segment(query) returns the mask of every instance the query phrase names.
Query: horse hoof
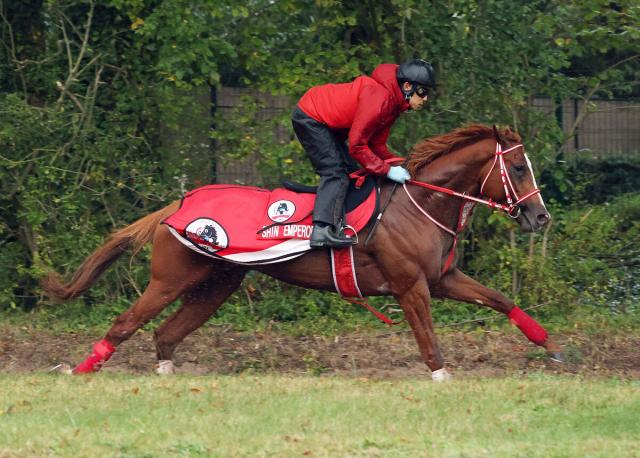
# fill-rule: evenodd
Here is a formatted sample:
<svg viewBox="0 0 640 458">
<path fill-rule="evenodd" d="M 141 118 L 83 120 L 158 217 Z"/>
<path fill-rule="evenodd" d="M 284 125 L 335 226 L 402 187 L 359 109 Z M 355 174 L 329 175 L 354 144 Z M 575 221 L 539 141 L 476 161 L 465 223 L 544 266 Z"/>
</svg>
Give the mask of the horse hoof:
<svg viewBox="0 0 640 458">
<path fill-rule="evenodd" d="M 70 365 L 65 363 L 61 363 L 51 368 L 48 372 L 52 373 L 58 373 L 67 375 L 71 375 L 73 373 L 72 369 Z"/>
<path fill-rule="evenodd" d="M 445 368 L 441 368 L 443 369 L 436 370 L 432 372 L 432 380 L 439 383 L 444 382 L 451 380 L 452 376 Z"/>
<path fill-rule="evenodd" d="M 549 351 L 551 352 L 547 352 L 547 356 L 553 361 L 559 363 L 566 363 L 566 358 L 563 352 L 559 351 Z"/>
<path fill-rule="evenodd" d="M 159 360 L 155 372 L 159 375 L 170 375 L 175 374 L 175 367 L 172 361 L 173 360 Z"/>
</svg>

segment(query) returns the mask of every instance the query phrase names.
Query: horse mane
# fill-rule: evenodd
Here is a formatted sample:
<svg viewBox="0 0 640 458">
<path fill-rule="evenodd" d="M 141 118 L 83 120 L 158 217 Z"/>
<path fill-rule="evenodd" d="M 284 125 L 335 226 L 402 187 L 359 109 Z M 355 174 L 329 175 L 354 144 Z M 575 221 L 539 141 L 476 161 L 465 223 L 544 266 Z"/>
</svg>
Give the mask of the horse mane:
<svg viewBox="0 0 640 458">
<path fill-rule="evenodd" d="M 413 151 L 409 154 L 406 167 L 412 175 L 420 168 L 434 161 L 440 157 L 473 143 L 484 139 L 495 138 L 495 134 L 493 128 L 482 124 L 473 124 L 468 126 L 456 129 L 448 133 L 425 139 L 414 146 Z M 508 127 L 499 129 L 500 138 L 504 141 L 519 143 L 521 139 L 519 135 Z"/>
</svg>

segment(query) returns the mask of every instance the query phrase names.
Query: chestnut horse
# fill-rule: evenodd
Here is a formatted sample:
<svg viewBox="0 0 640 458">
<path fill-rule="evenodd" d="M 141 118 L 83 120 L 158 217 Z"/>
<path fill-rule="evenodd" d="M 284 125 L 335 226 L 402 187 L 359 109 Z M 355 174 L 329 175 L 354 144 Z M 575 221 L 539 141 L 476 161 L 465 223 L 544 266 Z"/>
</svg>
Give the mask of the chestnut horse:
<svg viewBox="0 0 640 458">
<path fill-rule="evenodd" d="M 466 202 L 480 202 L 507 211 L 525 232 L 539 231 L 551 218 L 539 193 L 531 167 L 518 135 L 509 129 L 499 130 L 482 125 L 472 125 L 420 142 L 404 163 L 413 178 L 400 188 L 389 180 L 381 182 L 381 202 L 388 203 L 378 224 L 370 224 L 358 234 L 360 242 L 353 249 L 360 290 L 364 296 L 393 295 L 398 302 L 413 332 L 423 359 L 436 381 L 450 378 L 434 332 L 430 307 L 431 297 L 448 298 L 489 307 L 508 316 L 532 342 L 545 348 L 552 359 L 562 360 L 561 349 L 539 324 L 501 293 L 486 287 L 462 273 L 456 266 L 454 253 L 457 233 L 464 225 L 463 209 Z M 53 273 L 43 281 L 43 288 L 50 296 L 64 300 L 79 296 L 129 247 L 137 249 L 153 239 L 150 282 L 141 297 L 126 311 L 117 317 L 104 339 L 94 345 L 92 354 L 73 371 L 79 373 L 97 371 L 119 345 L 179 297 L 183 304 L 156 330 L 154 335 L 160 372 L 172 373 L 171 358 L 178 344 L 189 334 L 204 324 L 239 286 L 248 270 L 253 269 L 283 281 L 307 288 L 334 291 L 331 267 L 325 250 L 314 250 L 292 260 L 274 264 L 248 266 L 210 258 L 191 250 L 178 241 L 161 222 L 179 208 L 175 202 L 116 232 L 81 265 L 68 283 L 62 284 Z"/>
</svg>

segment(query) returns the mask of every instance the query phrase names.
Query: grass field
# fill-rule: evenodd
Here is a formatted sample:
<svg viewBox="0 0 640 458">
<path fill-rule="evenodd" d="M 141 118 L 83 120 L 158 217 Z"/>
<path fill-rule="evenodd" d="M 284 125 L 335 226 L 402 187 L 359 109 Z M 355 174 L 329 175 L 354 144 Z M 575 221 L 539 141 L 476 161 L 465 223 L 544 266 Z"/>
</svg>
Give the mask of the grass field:
<svg viewBox="0 0 640 458">
<path fill-rule="evenodd" d="M 425 379 L 380 380 L 319 377 L 263 376 L 180 376 L 167 378 L 106 374 L 84 377 L 39 374 L 29 375 L 0 375 L 0 457 L 22 456 L 129 457 L 194 456 L 479 456 L 565 457 L 569 456 L 640 457 L 640 383 L 636 381 L 584 379 L 534 375 L 530 377 L 457 380 L 440 386 Z"/>
</svg>

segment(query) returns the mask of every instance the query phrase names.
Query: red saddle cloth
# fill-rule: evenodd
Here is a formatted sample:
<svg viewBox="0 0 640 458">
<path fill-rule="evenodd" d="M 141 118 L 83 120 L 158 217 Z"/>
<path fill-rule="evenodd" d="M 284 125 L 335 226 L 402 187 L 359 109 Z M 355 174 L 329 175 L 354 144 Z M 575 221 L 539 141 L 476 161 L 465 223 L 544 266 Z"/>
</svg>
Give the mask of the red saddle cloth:
<svg viewBox="0 0 640 458">
<path fill-rule="evenodd" d="M 298 193 L 282 188 L 271 190 L 254 187 L 231 185 L 209 185 L 194 190 L 185 195 L 178 210 L 163 221 L 178 240 L 190 248 L 205 255 L 243 264 L 264 264 L 285 261 L 301 255 L 310 250 L 309 239 L 312 228 L 312 213 L 316 194 L 308 193 Z M 347 224 L 357 232 L 364 228 L 376 209 L 376 192 L 373 188 L 364 201 L 346 215 Z"/>
</svg>

